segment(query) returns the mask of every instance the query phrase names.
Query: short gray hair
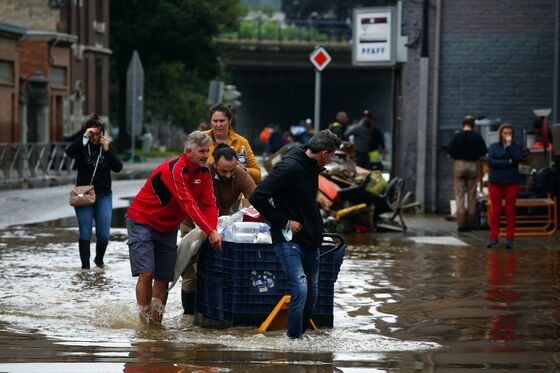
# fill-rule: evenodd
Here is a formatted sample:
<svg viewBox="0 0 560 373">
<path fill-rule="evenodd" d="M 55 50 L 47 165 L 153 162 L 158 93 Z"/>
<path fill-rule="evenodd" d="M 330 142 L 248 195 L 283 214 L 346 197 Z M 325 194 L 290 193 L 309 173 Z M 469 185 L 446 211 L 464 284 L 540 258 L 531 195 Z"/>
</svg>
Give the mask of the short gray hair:
<svg viewBox="0 0 560 373">
<path fill-rule="evenodd" d="M 342 142 L 339 137 L 329 130 L 323 130 L 313 135 L 308 145 L 309 149 L 314 153 L 318 153 L 322 151 L 326 150 L 330 152 L 334 151 L 339 148 Z"/>
<path fill-rule="evenodd" d="M 200 131 L 194 131 L 188 135 L 186 140 L 185 143 L 185 151 L 188 149 L 192 149 L 198 146 L 203 145 L 212 141 L 212 140 L 209 136 L 204 133 Z"/>
</svg>

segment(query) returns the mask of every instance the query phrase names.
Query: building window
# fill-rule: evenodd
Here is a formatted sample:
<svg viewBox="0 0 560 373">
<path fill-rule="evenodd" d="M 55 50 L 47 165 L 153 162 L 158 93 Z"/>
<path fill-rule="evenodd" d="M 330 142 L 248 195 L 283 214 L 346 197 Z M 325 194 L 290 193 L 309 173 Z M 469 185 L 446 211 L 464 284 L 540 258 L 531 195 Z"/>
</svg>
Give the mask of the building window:
<svg viewBox="0 0 560 373">
<path fill-rule="evenodd" d="M 66 88 L 67 86 L 67 67 L 53 66 L 51 68 L 51 86 L 55 88 Z"/>
<path fill-rule="evenodd" d="M 102 0 L 97 0 L 96 5 L 96 20 L 99 22 L 104 22 L 104 1 Z"/>
<path fill-rule="evenodd" d="M 95 111 L 100 114 L 106 114 L 103 105 L 103 93 L 104 89 L 103 85 L 104 81 L 103 76 L 104 78 L 103 72 L 104 74 L 103 65 L 103 60 L 100 58 L 96 58 L 95 61 Z"/>
<path fill-rule="evenodd" d="M 14 84 L 14 63 L 9 61 L 0 61 L 0 84 Z"/>
</svg>

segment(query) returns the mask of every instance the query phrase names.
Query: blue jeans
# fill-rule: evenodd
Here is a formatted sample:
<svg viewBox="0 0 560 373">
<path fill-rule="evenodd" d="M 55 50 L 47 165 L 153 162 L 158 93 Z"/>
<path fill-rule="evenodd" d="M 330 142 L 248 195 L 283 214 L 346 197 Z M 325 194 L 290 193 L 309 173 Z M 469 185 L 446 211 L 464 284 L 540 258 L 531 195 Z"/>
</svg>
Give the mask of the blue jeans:
<svg viewBox="0 0 560 373">
<path fill-rule="evenodd" d="M 319 249 L 311 250 L 307 250 L 294 243 L 282 243 L 275 245 L 276 253 L 279 259 L 287 279 L 290 290 L 291 299 L 288 312 L 288 324 L 287 335 L 291 338 L 300 338 L 307 328 L 317 300 L 318 292 L 319 268 Z"/>
<path fill-rule="evenodd" d="M 109 195 L 101 196 L 97 195 L 95 204 L 89 206 L 75 207 L 75 211 L 79 226 L 79 240 L 90 241 L 92 236 L 93 221 L 95 221 L 97 243 L 105 243 L 109 242 L 110 229 L 112 216 L 112 194 L 107 194 Z"/>
</svg>

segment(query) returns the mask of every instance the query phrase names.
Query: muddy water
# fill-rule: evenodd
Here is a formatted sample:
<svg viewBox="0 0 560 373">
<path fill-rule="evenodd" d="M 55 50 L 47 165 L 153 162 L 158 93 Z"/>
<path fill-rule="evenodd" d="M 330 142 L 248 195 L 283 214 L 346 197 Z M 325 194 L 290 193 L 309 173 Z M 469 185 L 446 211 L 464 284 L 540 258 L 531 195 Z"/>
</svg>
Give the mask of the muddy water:
<svg viewBox="0 0 560 373">
<path fill-rule="evenodd" d="M 105 271 L 80 272 L 77 248 L 77 230 L 73 219 L 0 230 L 0 371 L 19 372 L 37 371 L 176 372 L 184 371 L 241 372 L 248 371 L 285 372 L 398 372 L 555 371 L 560 359 L 560 292 L 558 239 L 519 241 L 514 251 L 480 249 L 482 236 L 464 236 L 468 246 L 417 245 L 406 237 L 427 232 L 391 233 L 347 237 L 348 250 L 335 290 L 335 327 L 310 334 L 301 341 L 290 341 L 280 332 L 257 333 L 254 328 L 206 329 L 194 327 L 183 318 L 178 286 L 171 291 L 166 315 L 162 327 L 144 326 L 137 323 L 134 296 L 135 281 L 130 275 L 125 231 L 122 227 L 122 211 L 116 211 Z"/>
</svg>

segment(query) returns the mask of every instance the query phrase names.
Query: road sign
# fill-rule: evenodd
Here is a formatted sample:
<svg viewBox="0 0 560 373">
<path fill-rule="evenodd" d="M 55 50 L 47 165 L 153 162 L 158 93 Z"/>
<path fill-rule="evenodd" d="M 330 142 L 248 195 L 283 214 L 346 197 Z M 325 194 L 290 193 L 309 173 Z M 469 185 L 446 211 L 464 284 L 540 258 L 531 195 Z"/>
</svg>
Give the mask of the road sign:
<svg viewBox="0 0 560 373">
<path fill-rule="evenodd" d="M 326 50 L 322 47 L 318 47 L 311 53 L 309 57 L 311 62 L 318 71 L 322 71 L 331 61 L 332 59 L 331 57 Z"/>
<path fill-rule="evenodd" d="M 144 70 L 138 53 L 134 50 L 127 72 L 127 130 L 129 131 L 131 138 L 131 153 L 130 162 L 134 162 L 135 158 L 134 154 L 135 148 L 135 139 L 142 133 L 143 105 L 144 79 Z"/>
</svg>

